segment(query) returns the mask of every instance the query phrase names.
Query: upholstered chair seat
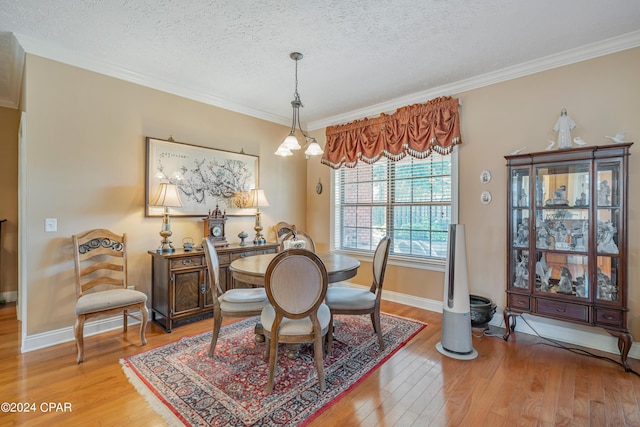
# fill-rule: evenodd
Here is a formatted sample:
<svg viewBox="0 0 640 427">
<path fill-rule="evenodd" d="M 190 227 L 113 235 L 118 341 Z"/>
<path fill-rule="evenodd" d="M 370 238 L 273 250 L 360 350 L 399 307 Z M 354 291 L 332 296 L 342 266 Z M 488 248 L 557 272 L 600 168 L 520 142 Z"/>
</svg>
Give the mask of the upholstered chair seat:
<svg viewBox="0 0 640 427">
<path fill-rule="evenodd" d="M 75 313 L 77 315 L 91 313 L 101 310 L 107 310 L 121 308 L 132 305 L 142 303 L 146 303 L 148 297 L 143 292 L 127 289 L 111 289 L 103 291 L 84 294 L 76 300 Z"/>
<path fill-rule="evenodd" d="M 250 288 L 248 289 L 232 289 L 227 291 L 218 298 L 220 309 L 224 312 L 234 312 L 236 313 L 261 311 L 264 306 L 268 303 L 267 296 L 264 288 Z"/>
<path fill-rule="evenodd" d="M 279 332 L 284 335 L 307 335 L 313 333 L 313 325 L 310 318 L 307 317 L 302 319 L 293 319 L 283 318 L 282 323 L 281 321 Z M 276 310 L 271 306 L 266 306 L 261 313 L 261 323 L 266 333 L 270 333 L 276 316 Z M 331 323 L 331 313 L 329 307 L 325 304 L 321 304 L 318 309 L 318 319 L 323 335 L 325 335 L 328 331 L 329 324 Z"/>
<path fill-rule="evenodd" d="M 325 298 L 325 303 L 335 310 L 365 310 L 374 309 L 376 302 L 376 294 L 373 293 L 366 289 L 355 288 L 347 287 L 347 282 L 340 282 L 332 285 Z"/>
</svg>

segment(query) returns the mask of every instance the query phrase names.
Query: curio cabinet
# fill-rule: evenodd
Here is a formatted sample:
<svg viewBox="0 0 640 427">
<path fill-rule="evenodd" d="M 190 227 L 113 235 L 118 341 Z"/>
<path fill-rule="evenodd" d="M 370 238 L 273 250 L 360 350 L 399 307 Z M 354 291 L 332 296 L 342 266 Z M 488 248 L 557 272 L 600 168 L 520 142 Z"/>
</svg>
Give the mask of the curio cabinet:
<svg viewBox="0 0 640 427">
<path fill-rule="evenodd" d="M 507 306 L 504 312 L 506 331 L 504 339 L 508 339 L 515 326 L 516 315 L 526 313 L 603 328 L 617 338 L 623 364 L 628 371 L 627 357 L 632 341 L 627 325 L 627 227 L 628 161 L 631 142 L 601 146 L 588 146 L 572 149 L 506 156 L 508 170 L 507 267 Z"/>
</svg>

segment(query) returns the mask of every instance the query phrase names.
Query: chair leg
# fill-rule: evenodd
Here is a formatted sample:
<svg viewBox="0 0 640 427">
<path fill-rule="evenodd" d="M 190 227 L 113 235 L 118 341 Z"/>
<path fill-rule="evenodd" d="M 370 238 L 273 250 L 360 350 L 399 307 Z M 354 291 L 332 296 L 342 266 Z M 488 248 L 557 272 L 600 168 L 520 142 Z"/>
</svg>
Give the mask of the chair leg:
<svg viewBox="0 0 640 427">
<path fill-rule="evenodd" d="M 221 328 L 222 318 L 220 311 L 216 310 L 214 311 L 213 330 L 212 337 L 209 352 L 208 354 L 210 358 L 214 355 L 215 349 L 217 342 L 219 334 Z"/>
<path fill-rule="evenodd" d="M 333 316 L 331 313 L 330 322 L 328 327 L 327 338 L 327 353 L 330 353 L 332 349 L 333 343 Z"/>
<path fill-rule="evenodd" d="M 324 370 L 323 361 L 323 338 L 321 335 L 321 331 L 317 330 L 315 335 L 314 342 L 314 356 L 318 377 L 320 387 L 321 391 L 325 391 L 326 387 Z"/>
<path fill-rule="evenodd" d="M 385 347 L 383 340 L 381 327 L 380 324 L 380 312 L 377 310 L 371 313 L 371 318 L 373 325 L 374 330 L 377 334 L 380 348 L 381 351 L 384 351 Z"/>
<path fill-rule="evenodd" d="M 267 362 L 269 361 L 270 353 L 270 341 L 271 343 L 270 336 L 267 334 L 264 335 L 265 339 L 265 349 L 266 347 L 265 354 L 265 361 Z"/>
<path fill-rule="evenodd" d="M 141 345 L 146 345 L 146 342 L 147 343 L 145 334 L 146 332 L 146 327 L 148 320 L 148 312 L 145 304 L 143 302 L 140 306 L 141 319 L 140 328 L 140 337 Z"/>
<path fill-rule="evenodd" d="M 123 332 L 127 332 L 128 328 L 128 318 L 129 314 L 127 309 L 123 310 Z"/>
<path fill-rule="evenodd" d="M 274 380 L 275 366 L 277 362 L 277 357 L 278 343 L 277 336 L 273 337 L 267 338 L 267 341 L 269 341 L 269 357 L 268 378 L 266 390 L 266 393 L 269 394 L 272 392 L 274 385 Z"/>
<path fill-rule="evenodd" d="M 78 315 L 76 321 L 74 330 L 76 342 L 77 352 L 77 364 L 83 363 L 84 359 L 83 331 L 85 319 L 84 315 Z"/>
</svg>

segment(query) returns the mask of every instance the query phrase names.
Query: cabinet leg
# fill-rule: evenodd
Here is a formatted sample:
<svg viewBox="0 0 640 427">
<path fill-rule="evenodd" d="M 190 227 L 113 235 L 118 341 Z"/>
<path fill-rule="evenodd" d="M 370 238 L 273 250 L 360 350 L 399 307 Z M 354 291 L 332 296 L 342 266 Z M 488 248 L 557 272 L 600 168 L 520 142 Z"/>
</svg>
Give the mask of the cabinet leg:
<svg viewBox="0 0 640 427">
<path fill-rule="evenodd" d="M 507 309 L 503 310 L 503 313 L 505 328 L 505 333 L 502 338 L 506 341 L 509 339 L 511 332 L 515 329 L 516 323 L 516 319 L 517 313 L 514 313 Z"/>
<path fill-rule="evenodd" d="M 624 367 L 626 372 L 631 371 L 631 368 L 627 361 L 627 357 L 633 340 L 631 334 L 627 332 L 623 332 L 617 331 L 607 330 L 607 332 L 614 336 L 618 338 L 618 348 L 620 352 L 621 362 Z"/>
</svg>

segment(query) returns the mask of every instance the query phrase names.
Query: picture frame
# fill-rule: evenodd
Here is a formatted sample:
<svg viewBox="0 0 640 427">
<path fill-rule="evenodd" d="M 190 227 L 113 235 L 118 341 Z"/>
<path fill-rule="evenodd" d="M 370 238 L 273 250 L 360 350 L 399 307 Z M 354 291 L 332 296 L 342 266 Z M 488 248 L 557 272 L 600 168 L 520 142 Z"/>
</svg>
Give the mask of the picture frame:
<svg viewBox="0 0 640 427">
<path fill-rule="evenodd" d="M 484 184 L 488 184 L 491 180 L 491 174 L 489 170 L 483 170 L 480 175 L 480 182 Z"/>
<path fill-rule="evenodd" d="M 146 137 L 146 173 L 145 196 L 145 217 L 161 217 L 164 208 L 149 206 L 162 181 L 177 185 L 183 206 L 171 208 L 171 216 L 196 217 L 205 217 L 218 206 L 227 216 L 246 216 L 255 214 L 255 209 L 247 208 L 249 191 L 258 187 L 259 167 L 259 156 L 223 150 L 150 137 Z"/>
</svg>

